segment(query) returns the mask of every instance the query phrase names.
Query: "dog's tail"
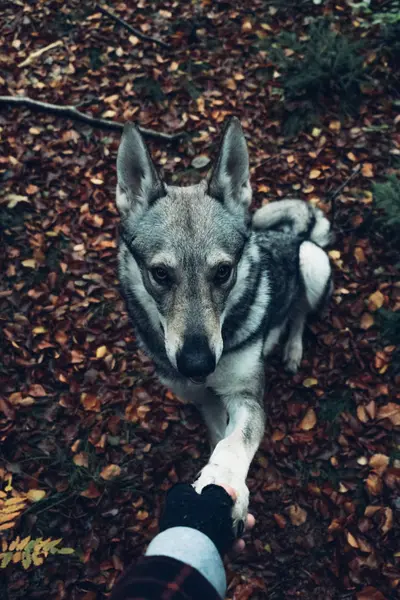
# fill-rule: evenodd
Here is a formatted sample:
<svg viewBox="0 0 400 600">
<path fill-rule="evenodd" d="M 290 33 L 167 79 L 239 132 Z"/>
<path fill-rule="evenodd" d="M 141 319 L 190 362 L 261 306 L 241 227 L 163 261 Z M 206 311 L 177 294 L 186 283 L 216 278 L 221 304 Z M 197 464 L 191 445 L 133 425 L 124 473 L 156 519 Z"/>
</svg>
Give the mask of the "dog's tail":
<svg viewBox="0 0 400 600">
<path fill-rule="evenodd" d="M 334 236 L 332 232 L 330 223 L 321 210 L 301 200 L 291 199 L 276 201 L 266 205 L 256 211 L 253 216 L 252 225 L 254 230 L 274 230 L 290 232 L 306 240 L 309 240 L 324 248 L 334 241 Z"/>
</svg>

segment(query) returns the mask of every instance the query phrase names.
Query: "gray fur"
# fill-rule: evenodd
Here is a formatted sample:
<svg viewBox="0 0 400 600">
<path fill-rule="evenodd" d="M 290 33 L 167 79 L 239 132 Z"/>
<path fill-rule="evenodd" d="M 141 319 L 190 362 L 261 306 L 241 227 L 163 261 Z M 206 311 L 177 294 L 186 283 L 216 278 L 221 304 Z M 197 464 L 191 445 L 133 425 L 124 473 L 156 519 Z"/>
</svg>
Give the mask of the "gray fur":
<svg viewBox="0 0 400 600">
<path fill-rule="evenodd" d="M 239 121 L 233 118 L 226 128 L 216 165 L 209 180 L 186 188 L 167 186 L 160 180 L 138 131 L 129 125 L 125 130 L 118 155 L 118 177 L 117 202 L 121 215 L 121 235 L 119 255 L 119 275 L 128 310 L 139 341 L 155 363 L 161 380 L 178 395 L 197 404 L 205 417 L 214 451 L 194 485 L 198 491 L 212 482 L 232 485 L 239 495 L 233 512 L 236 523 L 246 515 L 248 496 L 245 480 L 250 463 L 262 438 L 264 425 L 263 398 L 264 376 L 263 356 L 270 352 L 287 325 L 290 335 L 284 352 L 288 370 L 297 371 L 302 356 L 302 335 L 307 313 L 315 309 L 330 285 L 329 261 L 321 247 L 329 242 L 329 224 L 321 212 L 300 201 L 291 200 L 274 203 L 257 211 L 251 228 L 247 209 L 251 199 L 247 147 Z M 201 352 L 214 359 L 213 367 L 202 377 L 192 377 L 180 371 L 181 356 L 191 352 L 189 366 L 193 370 L 193 359 L 204 363 Z M 232 265 L 232 274 L 222 285 L 216 278 L 222 265 Z M 168 286 L 155 281 L 154 264 L 167 272 Z"/>
</svg>

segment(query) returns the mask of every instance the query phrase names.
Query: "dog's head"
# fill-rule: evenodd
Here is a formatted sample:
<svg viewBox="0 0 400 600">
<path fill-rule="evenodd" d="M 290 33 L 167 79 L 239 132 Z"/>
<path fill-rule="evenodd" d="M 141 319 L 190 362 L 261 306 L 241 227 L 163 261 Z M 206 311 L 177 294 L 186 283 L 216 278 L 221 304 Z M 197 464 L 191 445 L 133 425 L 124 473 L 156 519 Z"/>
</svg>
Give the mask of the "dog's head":
<svg viewBox="0 0 400 600">
<path fill-rule="evenodd" d="M 123 240 L 137 265 L 135 286 L 159 321 L 158 325 L 163 331 L 167 356 L 173 367 L 186 377 L 201 383 L 214 370 L 223 351 L 222 328 L 227 301 L 238 280 L 238 267 L 248 235 L 248 209 L 251 199 L 247 146 L 239 120 L 232 118 L 226 126 L 218 157 L 209 177 L 198 185 L 186 187 L 167 186 L 159 177 L 140 133 L 132 124 L 126 124 L 118 152 L 117 167 L 118 180 L 117 193 L 117 205 L 120 212 Z"/>
</svg>

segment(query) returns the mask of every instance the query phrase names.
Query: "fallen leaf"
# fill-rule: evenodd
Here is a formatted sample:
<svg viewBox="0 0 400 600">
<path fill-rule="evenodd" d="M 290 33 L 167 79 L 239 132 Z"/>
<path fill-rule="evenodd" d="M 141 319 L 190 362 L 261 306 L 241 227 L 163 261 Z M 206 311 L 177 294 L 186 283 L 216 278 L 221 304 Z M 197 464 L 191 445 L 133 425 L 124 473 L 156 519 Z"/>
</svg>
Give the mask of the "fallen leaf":
<svg viewBox="0 0 400 600">
<path fill-rule="evenodd" d="M 364 330 L 367 330 L 374 325 L 374 317 L 369 313 L 363 313 L 363 314 L 360 321 L 360 328 Z"/>
<path fill-rule="evenodd" d="M 22 265 L 27 268 L 32 268 L 32 269 L 36 268 L 36 264 L 37 264 L 35 259 L 27 259 L 22 261 Z"/>
<path fill-rule="evenodd" d="M 377 496 L 381 493 L 382 489 L 382 481 L 378 475 L 377 473 L 371 472 L 365 482 L 368 490 L 372 496 Z"/>
<path fill-rule="evenodd" d="M 289 516 L 291 523 L 295 526 L 299 526 L 303 524 L 307 519 L 307 512 L 303 509 L 297 504 L 296 504 L 289 506 Z"/>
<path fill-rule="evenodd" d="M 191 164 L 194 168 L 199 169 L 201 169 L 205 167 L 210 163 L 210 159 L 208 156 L 204 155 L 199 155 L 192 160 Z"/>
<path fill-rule="evenodd" d="M 361 591 L 356 593 L 356 599 L 359 600 L 386 600 L 384 595 L 378 590 L 374 587 L 370 586 L 364 587 Z"/>
<path fill-rule="evenodd" d="M 393 402 L 389 402 L 389 403 L 378 408 L 376 418 L 379 420 L 388 418 L 394 426 L 400 426 L 400 405 Z"/>
<path fill-rule="evenodd" d="M 368 301 L 368 309 L 372 312 L 374 312 L 380 308 L 381 308 L 384 302 L 384 295 L 378 289 L 377 291 L 370 295 Z"/>
<path fill-rule="evenodd" d="M 317 169 L 312 169 L 314 170 L 311 170 L 309 175 L 309 179 L 316 179 L 321 175 L 321 171 Z"/>
<path fill-rule="evenodd" d="M 99 359 L 103 358 L 107 353 L 108 351 L 106 346 L 101 346 L 96 349 L 96 358 Z"/>
<path fill-rule="evenodd" d="M 46 496 L 46 492 L 44 490 L 36 489 L 32 489 L 27 492 L 27 498 L 32 502 L 37 502 L 41 500 Z"/>
<path fill-rule="evenodd" d="M 11 209 L 21 203 L 29 203 L 31 202 L 27 196 L 24 196 L 12 193 L 5 196 L 5 200 L 8 201 L 7 206 L 7 208 Z"/>
<path fill-rule="evenodd" d="M 356 539 L 350 532 L 346 532 L 346 537 L 347 541 L 351 547 L 356 548 L 360 547 Z"/>
<path fill-rule="evenodd" d="M 93 394 L 89 394 L 84 392 L 85 393 L 82 393 L 80 398 L 81 402 L 85 409 L 89 411 L 100 412 L 101 408 L 101 405 L 99 397 Z"/>
<path fill-rule="evenodd" d="M 375 454 L 370 458 L 369 463 L 369 465 L 374 471 L 380 475 L 382 475 L 384 471 L 385 471 L 389 464 L 389 457 L 383 454 Z"/>
<path fill-rule="evenodd" d="M 119 476 L 121 472 L 121 468 L 117 465 L 113 464 L 111 464 L 105 467 L 104 467 L 100 473 L 100 475 L 103 479 L 107 481 L 112 480 Z"/>
<path fill-rule="evenodd" d="M 313 429 L 317 422 L 316 414 L 314 410 L 315 409 L 309 408 L 306 413 L 299 425 L 299 428 L 304 431 L 307 431 Z"/>
<path fill-rule="evenodd" d="M 88 468 L 88 456 L 87 452 L 82 452 L 78 453 L 73 456 L 73 460 L 74 464 L 80 467 L 83 467 Z"/>
<path fill-rule="evenodd" d="M 364 163 L 361 169 L 361 172 L 364 177 L 368 177 L 369 178 L 374 177 L 373 165 L 372 164 L 367 162 L 368 163 Z"/>
<path fill-rule="evenodd" d="M 303 380 L 303 386 L 308 388 L 311 387 L 315 386 L 318 384 L 318 380 L 315 378 L 307 378 Z"/>
</svg>

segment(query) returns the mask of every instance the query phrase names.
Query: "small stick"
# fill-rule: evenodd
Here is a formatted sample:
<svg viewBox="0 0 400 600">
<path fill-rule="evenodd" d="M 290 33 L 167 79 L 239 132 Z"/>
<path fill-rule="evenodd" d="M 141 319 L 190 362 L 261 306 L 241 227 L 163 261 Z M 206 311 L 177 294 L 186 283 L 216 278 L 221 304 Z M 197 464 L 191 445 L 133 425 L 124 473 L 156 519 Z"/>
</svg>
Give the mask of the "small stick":
<svg viewBox="0 0 400 600">
<path fill-rule="evenodd" d="M 60 40 L 57 41 L 52 43 L 45 47 L 35 51 L 28 56 L 23 62 L 18 65 L 20 69 L 21 68 L 25 67 L 31 64 L 35 59 L 39 57 L 46 52 L 52 49 L 63 45 L 63 42 Z"/>
<path fill-rule="evenodd" d="M 167 49 L 171 48 L 168 44 L 156 38 L 144 34 L 140 31 L 133 27 L 121 18 L 100 4 L 96 4 L 96 8 L 102 13 L 115 21 L 134 35 L 139 38 L 145 41 L 150 41 L 155 43 Z"/>
<path fill-rule="evenodd" d="M 342 191 L 350 182 L 361 170 L 361 166 L 362 165 L 358 164 L 350 175 L 345 181 L 344 183 L 340 185 L 334 193 L 328 198 L 331 202 L 331 223 L 333 227 L 333 224 L 335 219 L 336 207 L 336 199 Z"/>
</svg>

